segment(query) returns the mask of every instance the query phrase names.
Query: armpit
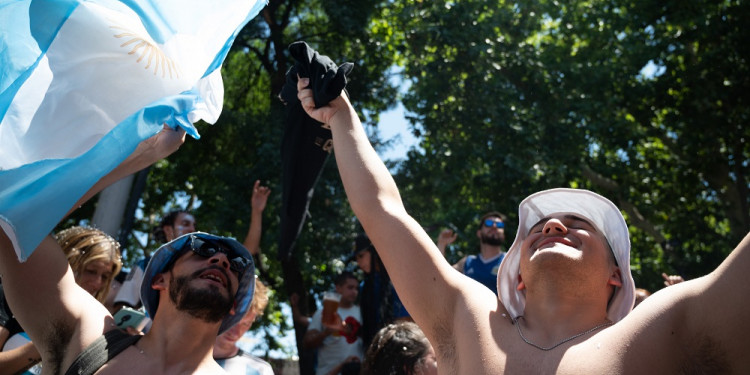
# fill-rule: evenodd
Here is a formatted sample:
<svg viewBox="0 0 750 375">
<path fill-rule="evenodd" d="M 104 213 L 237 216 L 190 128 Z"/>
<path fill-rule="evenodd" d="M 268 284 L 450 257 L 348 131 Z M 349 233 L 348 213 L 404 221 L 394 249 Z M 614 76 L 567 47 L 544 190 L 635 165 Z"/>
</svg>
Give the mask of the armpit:
<svg viewBox="0 0 750 375">
<path fill-rule="evenodd" d="M 725 349 L 721 345 L 718 341 L 703 335 L 702 337 L 697 337 L 685 346 L 685 355 L 679 370 L 679 374 L 725 374 L 730 372 L 730 368 Z"/>
<path fill-rule="evenodd" d="M 61 320 L 58 320 L 50 322 L 50 328 L 46 333 L 44 341 L 48 343 L 47 347 L 48 351 L 45 353 L 41 353 L 44 360 L 44 367 L 50 366 L 50 370 L 44 372 L 46 373 L 59 374 L 60 372 L 65 353 L 74 333 L 74 325 L 69 324 Z"/>
</svg>

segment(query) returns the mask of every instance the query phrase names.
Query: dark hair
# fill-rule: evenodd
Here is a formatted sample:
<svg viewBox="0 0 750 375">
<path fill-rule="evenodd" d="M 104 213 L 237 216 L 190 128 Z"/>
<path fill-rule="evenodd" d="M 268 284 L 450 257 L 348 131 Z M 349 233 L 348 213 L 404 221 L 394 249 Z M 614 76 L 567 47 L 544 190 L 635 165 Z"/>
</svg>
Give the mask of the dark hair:
<svg viewBox="0 0 750 375">
<path fill-rule="evenodd" d="M 503 223 L 507 224 L 508 219 L 506 215 L 499 212 L 494 211 L 490 211 L 481 216 L 479 223 L 478 229 L 481 229 L 484 225 L 484 221 L 489 218 L 492 217 L 496 217 L 500 218 Z"/>
<path fill-rule="evenodd" d="M 348 279 L 352 279 L 356 281 L 356 282 L 360 282 L 359 281 L 356 276 L 352 272 L 348 271 L 343 271 L 334 278 L 334 285 L 336 286 L 340 286 L 344 284 Z"/>
<path fill-rule="evenodd" d="M 361 374 L 368 375 L 402 375 L 412 374 L 418 366 L 422 364 L 423 359 L 428 352 L 431 345 L 417 324 L 410 322 L 402 322 L 394 324 L 390 324 L 382 328 L 374 338 L 365 355 Z"/>
<path fill-rule="evenodd" d="M 180 209 L 181 210 L 174 210 L 169 212 L 164 216 L 162 218 L 159 224 L 153 231 L 154 238 L 158 241 L 162 243 L 166 243 L 167 241 L 166 236 L 163 229 L 166 226 L 174 226 L 175 222 L 180 214 L 190 214 L 188 211 Z"/>
<path fill-rule="evenodd" d="M 390 278 L 386 269 L 375 248 L 371 243 L 366 234 L 362 233 L 357 238 L 355 242 L 355 254 L 360 251 L 368 251 L 371 255 L 371 271 L 365 274 L 359 294 L 360 306 L 362 317 L 362 326 L 360 329 L 363 341 L 363 345 L 366 347 L 381 328 L 386 324 L 391 323 L 394 319 L 393 297 L 394 292 L 392 287 Z"/>
</svg>

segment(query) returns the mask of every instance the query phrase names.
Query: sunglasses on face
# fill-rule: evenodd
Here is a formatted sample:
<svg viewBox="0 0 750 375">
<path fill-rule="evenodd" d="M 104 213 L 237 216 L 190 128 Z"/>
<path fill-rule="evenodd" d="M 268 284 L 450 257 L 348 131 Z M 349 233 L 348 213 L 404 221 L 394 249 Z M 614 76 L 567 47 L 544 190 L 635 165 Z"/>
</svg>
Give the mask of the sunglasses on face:
<svg viewBox="0 0 750 375">
<path fill-rule="evenodd" d="M 495 221 L 491 219 L 486 219 L 484 222 L 484 226 L 488 227 L 503 228 L 504 228 L 504 223 L 500 221 Z"/>
<path fill-rule="evenodd" d="M 237 254 L 233 251 L 215 242 L 202 239 L 196 236 L 191 235 L 187 245 L 189 245 L 191 250 L 196 254 L 206 258 L 209 258 L 218 253 L 224 253 L 229 261 L 230 265 L 230 269 L 240 275 L 242 275 L 251 262 L 250 259 L 244 257 Z"/>
</svg>

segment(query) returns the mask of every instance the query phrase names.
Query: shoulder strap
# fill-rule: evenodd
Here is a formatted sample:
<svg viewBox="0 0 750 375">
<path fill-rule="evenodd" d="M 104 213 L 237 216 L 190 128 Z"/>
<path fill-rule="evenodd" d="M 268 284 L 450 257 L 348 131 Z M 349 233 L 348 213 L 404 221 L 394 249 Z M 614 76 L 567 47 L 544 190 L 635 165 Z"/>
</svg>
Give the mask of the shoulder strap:
<svg viewBox="0 0 750 375">
<path fill-rule="evenodd" d="M 73 363 L 66 372 L 65 375 L 92 375 L 107 362 L 128 347 L 136 343 L 142 336 L 140 335 L 130 335 L 119 329 L 114 329 L 105 333 L 94 341 L 77 356 Z"/>
</svg>

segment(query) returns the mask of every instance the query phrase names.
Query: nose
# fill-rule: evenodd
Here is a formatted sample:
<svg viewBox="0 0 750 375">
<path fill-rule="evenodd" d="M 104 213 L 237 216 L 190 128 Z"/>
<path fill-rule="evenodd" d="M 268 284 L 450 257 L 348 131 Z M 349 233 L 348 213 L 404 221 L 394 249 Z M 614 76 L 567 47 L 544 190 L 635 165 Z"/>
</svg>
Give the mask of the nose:
<svg viewBox="0 0 750 375">
<path fill-rule="evenodd" d="M 566 226 L 558 219 L 552 218 L 547 221 L 544 226 L 542 230 L 543 235 L 548 235 L 552 236 L 557 235 L 565 235 L 568 231 Z"/>
<path fill-rule="evenodd" d="M 230 269 L 230 263 L 227 254 L 226 254 L 222 252 L 216 252 L 216 253 L 212 255 L 209 259 L 209 263 L 213 265 L 218 265 L 228 270 Z"/>
<path fill-rule="evenodd" d="M 83 288 L 85 289 L 92 295 L 96 295 L 97 292 L 102 289 L 103 283 L 103 282 L 99 276 L 98 275 L 95 277 L 93 277 L 85 281 L 86 286 Z"/>
</svg>

